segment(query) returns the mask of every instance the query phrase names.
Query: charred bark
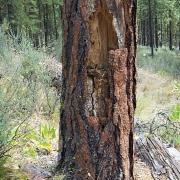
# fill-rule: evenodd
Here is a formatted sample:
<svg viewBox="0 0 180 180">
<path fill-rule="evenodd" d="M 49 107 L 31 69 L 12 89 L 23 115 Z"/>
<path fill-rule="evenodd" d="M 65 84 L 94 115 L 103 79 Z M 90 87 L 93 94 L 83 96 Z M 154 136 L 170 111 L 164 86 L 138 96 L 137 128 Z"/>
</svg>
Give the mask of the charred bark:
<svg viewBox="0 0 180 180">
<path fill-rule="evenodd" d="M 136 82 L 135 77 L 136 71 L 135 66 L 136 44 L 135 28 L 136 6 L 135 2 L 130 0 L 126 1 L 122 0 L 65 0 L 63 11 L 63 29 L 64 37 L 63 60 L 63 88 L 62 97 L 63 105 L 61 113 L 60 130 L 61 134 L 60 139 L 62 144 L 59 162 L 59 168 L 63 168 L 67 172 L 71 172 L 71 179 L 133 179 L 133 120 L 135 105 L 135 96 Z"/>
</svg>

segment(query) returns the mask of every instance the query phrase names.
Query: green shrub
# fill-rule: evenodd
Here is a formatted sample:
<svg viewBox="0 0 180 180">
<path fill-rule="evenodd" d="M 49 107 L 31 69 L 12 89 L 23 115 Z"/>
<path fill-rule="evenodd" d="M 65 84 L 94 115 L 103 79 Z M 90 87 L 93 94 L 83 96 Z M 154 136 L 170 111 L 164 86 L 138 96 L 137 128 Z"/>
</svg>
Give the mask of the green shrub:
<svg viewBox="0 0 180 180">
<path fill-rule="evenodd" d="M 179 121 L 180 123 L 180 104 L 176 104 L 178 105 L 175 105 L 171 111 L 170 118 L 173 122 L 174 121 L 178 122 Z"/>
<path fill-rule="evenodd" d="M 38 154 L 38 151 L 46 151 L 46 153 L 50 153 L 53 149 L 52 142 L 56 137 L 56 131 L 55 127 L 49 124 L 50 123 L 46 123 L 44 124 L 40 124 L 39 129 L 38 131 L 33 130 L 31 129 L 29 134 L 25 137 L 27 142 L 26 148 L 24 149 L 24 153 L 28 156 L 35 158 Z M 31 141 L 28 140 L 30 139 Z"/>
<path fill-rule="evenodd" d="M 61 68 L 57 73 L 48 69 L 48 64 L 45 62 L 53 62 L 58 66 L 58 62 L 49 55 L 42 49 L 35 49 L 29 40 L 28 40 L 22 36 L 18 37 L 10 36 L 1 31 L 0 32 L 0 100 L 0 162 L 3 161 L 0 165 L 4 163 L 4 159 L 9 155 L 9 150 L 18 146 L 21 138 L 26 141 L 26 136 L 29 135 L 29 130 L 32 129 L 30 124 L 28 124 L 29 119 L 36 113 L 41 114 L 51 121 L 53 117 L 58 117 L 53 115 L 60 111 L 59 110 L 59 95 L 56 90 L 56 89 L 52 87 L 52 79 L 54 78 L 54 74 L 60 74 Z M 48 129 L 42 125 L 41 130 L 44 135 L 44 140 L 42 141 L 38 140 L 37 142 L 39 142 L 38 146 L 47 147 L 47 149 L 50 149 L 50 139 L 46 145 L 47 135 L 48 133 L 51 137 L 55 130 L 50 127 Z M 36 155 L 33 149 L 29 149 L 29 154 Z M 42 134 L 38 133 L 38 137 L 42 137 Z"/>
</svg>

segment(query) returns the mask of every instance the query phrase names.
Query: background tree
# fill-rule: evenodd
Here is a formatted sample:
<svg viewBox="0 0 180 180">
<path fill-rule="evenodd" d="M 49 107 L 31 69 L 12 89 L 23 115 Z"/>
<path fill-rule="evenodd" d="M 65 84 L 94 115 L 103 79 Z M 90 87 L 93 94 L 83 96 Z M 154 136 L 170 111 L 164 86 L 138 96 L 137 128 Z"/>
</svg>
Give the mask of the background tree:
<svg viewBox="0 0 180 180">
<path fill-rule="evenodd" d="M 0 25 L 5 24 L 6 29 L 8 33 L 8 31 L 12 31 L 11 33 L 15 34 L 15 35 L 23 33 L 32 40 L 35 46 L 49 45 L 55 40 L 57 40 L 59 32 L 60 22 L 60 16 L 61 12 L 59 10 L 62 5 L 62 0 L 25 0 L 27 1 L 19 0 L 15 0 L 17 1 L 11 0 L 0 0 Z"/>
<path fill-rule="evenodd" d="M 63 105 L 61 113 L 61 132 L 60 141 L 62 138 L 62 151 L 60 155 L 59 168 L 63 168 L 75 178 L 80 179 L 133 179 L 133 120 L 135 105 L 135 91 L 136 87 L 135 72 L 136 38 L 135 33 L 136 23 L 136 6 L 135 2 L 130 0 L 123 1 L 108 0 L 104 1 L 98 0 L 93 1 L 83 0 L 65 0 L 63 11 L 63 33 L 64 37 L 63 60 L 63 90 L 62 97 Z"/>
<path fill-rule="evenodd" d="M 159 46 L 168 46 L 171 51 L 174 47 L 178 47 L 179 45 L 179 36 L 178 38 L 179 30 L 180 8 L 180 4 L 178 0 L 146 0 L 139 0 L 138 5 L 138 37 L 138 43 L 141 45 L 151 46 L 151 54 L 154 47 L 157 49 Z"/>
</svg>

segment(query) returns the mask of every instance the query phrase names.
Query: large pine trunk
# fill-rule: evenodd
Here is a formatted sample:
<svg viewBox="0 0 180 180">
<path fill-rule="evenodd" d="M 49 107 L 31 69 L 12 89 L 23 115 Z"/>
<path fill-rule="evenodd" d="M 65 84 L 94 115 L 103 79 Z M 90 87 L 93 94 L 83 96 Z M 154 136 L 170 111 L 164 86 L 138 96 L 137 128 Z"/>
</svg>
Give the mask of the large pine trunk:
<svg viewBox="0 0 180 180">
<path fill-rule="evenodd" d="M 59 163 L 59 167 L 63 168 L 67 172 L 71 173 L 71 179 L 109 179 L 113 180 L 118 179 L 133 179 L 133 120 L 135 105 L 135 98 L 136 82 L 135 77 L 136 71 L 135 66 L 136 44 L 135 30 L 136 16 L 136 5 L 134 0 L 65 0 L 63 11 L 63 34 L 64 38 L 63 59 L 63 86 L 62 99 L 63 105 L 61 113 L 60 130 L 60 146 L 61 150 Z"/>
</svg>

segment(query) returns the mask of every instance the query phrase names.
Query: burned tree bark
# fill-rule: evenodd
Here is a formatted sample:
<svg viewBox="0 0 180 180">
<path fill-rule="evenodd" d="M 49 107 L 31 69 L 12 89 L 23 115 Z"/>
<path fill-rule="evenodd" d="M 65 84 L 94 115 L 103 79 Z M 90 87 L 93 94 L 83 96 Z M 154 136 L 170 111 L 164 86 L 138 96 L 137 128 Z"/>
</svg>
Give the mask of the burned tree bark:
<svg viewBox="0 0 180 180">
<path fill-rule="evenodd" d="M 62 144 L 59 162 L 59 167 L 71 173 L 71 179 L 133 179 L 133 120 L 135 105 L 135 96 L 136 82 L 135 77 L 136 71 L 135 66 L 136 44 L 135 28 L 136 8 L 135 1 L 129 0 L 65 0 L 63 11 L 63 29 L 64 37 L 63 60 L 63 88 L 62 97 L 63 105 L 61 113 L 60 130 L 61 134 L 60 141 Z"/>
</svg>

